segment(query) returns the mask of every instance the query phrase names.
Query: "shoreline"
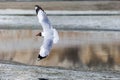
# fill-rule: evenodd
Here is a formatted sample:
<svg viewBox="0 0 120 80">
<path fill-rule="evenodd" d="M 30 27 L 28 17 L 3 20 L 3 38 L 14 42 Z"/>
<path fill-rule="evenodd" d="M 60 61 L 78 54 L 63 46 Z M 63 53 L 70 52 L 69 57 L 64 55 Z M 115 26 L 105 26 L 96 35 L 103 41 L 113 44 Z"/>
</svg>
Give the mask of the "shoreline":
<svg viewBox="0 0 120 80">
<path fill-rule="evenodd" d="M 11 80 L 15 79 L 30 80 L 30 79 L 33 80 L 45 79 L 48 80 L 58 80 L 63 79 L 61 80 L 66 79 L 66 80 L 70 79 L 69 80 L 73 79 L 77 80 L 76 79 L 82 80 L 85 79 L 94 80 L 92 79 L 97 80 L 106 79 L 115 80 L 113 79 L 118 80 L 120 79 L 119 73 L 120 75 L 120 72 L 116 71 L 89 71 L 73 70 L 65 69 L 53 68 L 49 67 L 33 66 L 17 65 L 9 64 L 3 64 L 5 63 L 1 64 L 0 62 L 1 67 L 0 65 L 0 75 L 1 73 L 0 78 L 2 80 L 9 79 Z"/>
</svg>

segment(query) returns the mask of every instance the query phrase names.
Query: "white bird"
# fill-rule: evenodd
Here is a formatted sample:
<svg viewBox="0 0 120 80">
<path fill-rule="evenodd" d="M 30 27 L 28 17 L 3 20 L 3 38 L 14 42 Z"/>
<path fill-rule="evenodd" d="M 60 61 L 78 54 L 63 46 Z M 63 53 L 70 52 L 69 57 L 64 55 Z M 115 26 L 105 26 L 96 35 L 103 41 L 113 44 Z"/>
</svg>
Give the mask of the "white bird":
<svg viewBox="0 0 120 80">
<path fill-rule="evenodd" d="M 40 60 L 47 57 L 49 54 L 52 47 L 53 43 L 57 43 L 59 39 L 58 32 L 57 33 L 56 29 L 53 28 L 45 12 L 42 8 L 37 5 L 35 5 L 35 8 L 36 12 L 39 22 L 41 25 L 43 29 L 43 32 L 38 33 L 36 36 L 43 36 L 44 38 L 44 40 L 42 46 L 40 47 L 40 51 L 38 56 L 38 60 Z"/>
</svg>

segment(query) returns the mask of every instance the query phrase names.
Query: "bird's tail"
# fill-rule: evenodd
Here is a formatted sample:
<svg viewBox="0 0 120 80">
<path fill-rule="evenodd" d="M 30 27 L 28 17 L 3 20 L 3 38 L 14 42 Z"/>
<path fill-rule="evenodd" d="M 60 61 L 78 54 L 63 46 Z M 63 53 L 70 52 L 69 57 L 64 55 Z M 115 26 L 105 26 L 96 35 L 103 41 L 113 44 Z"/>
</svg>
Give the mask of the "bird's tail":
<svg viewBox="0 0 120 80">
<path fill-rule="evenodd" d="M 59 37 L 58 33 L 56 29 L 53 29 L 53 37 L 54 35 L 53 43 L 55 44 L 59 41 Z"/>
</svg>

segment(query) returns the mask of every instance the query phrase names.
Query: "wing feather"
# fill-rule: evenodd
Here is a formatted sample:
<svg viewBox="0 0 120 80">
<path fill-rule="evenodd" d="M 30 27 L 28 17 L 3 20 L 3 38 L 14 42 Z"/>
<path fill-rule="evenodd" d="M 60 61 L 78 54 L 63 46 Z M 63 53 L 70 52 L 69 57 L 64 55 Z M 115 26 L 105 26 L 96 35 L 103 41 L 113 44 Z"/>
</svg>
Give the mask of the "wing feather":
<svg viewBox="0 0 120 80">
<path fill-rule="evenodd" d="M 51 24 L 46 14 L 46 13 L 41 10 L 39 10 L 38 13 L 37 17 L 38 17 L 39 22 L 41 25 L 43 29 L 44 30 L 48 30 L 52 28 Z"/>
<path fill-rule="evenodd" d="M 41 49 L 39 54 L 43 57 L 48 56 L 53 44 L 53 40 L 51 39 L 44 39 L 43 43 L 41 47 Z"/>
</svg>

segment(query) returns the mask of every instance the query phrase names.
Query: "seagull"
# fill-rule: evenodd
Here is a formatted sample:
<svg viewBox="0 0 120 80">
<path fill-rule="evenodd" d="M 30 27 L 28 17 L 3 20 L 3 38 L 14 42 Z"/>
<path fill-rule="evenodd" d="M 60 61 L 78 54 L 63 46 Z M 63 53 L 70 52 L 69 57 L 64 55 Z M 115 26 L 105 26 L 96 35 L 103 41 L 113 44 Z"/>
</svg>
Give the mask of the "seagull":
<svg viewBox="0 0 120 80">
<path fill-rule="evenodd" d="M 57 30 L 54 28 L 52 26 L 45 12 L 40 6 L 36 5 L 35 4 L 35 9 L 38 19 L 39 23 L 40 23 L 43 29 L 43 31 L 38 33 L 36 36 L 43 36 L 44 38 L 44 40 L 40 48 L 40 52 L 39 53 L 37 61 L 38 59 L 38 61 L 47 57 L 49 54 L 53 44 L 57 43 L 59 40 L 59 36 Z"/>
</svg>

